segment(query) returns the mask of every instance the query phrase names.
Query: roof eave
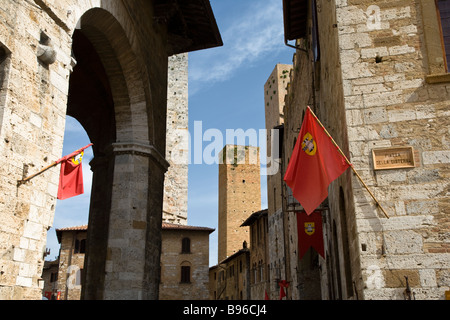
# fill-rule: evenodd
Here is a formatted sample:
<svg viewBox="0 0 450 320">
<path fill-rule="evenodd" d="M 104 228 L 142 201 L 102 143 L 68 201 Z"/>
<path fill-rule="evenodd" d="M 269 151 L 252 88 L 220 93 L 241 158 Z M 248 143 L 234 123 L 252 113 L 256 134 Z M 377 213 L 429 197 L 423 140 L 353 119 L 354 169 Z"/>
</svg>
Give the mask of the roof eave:
<svg viewBox="0 0 450 320">
<path fill-rule="evenodd" d="M 285 42 L 286 42 L 306 37 L 307 29 L 308 3 L 308 1 L 304 0 L 283 0 L 284 29 L 285 31 Z"/>
</svg>

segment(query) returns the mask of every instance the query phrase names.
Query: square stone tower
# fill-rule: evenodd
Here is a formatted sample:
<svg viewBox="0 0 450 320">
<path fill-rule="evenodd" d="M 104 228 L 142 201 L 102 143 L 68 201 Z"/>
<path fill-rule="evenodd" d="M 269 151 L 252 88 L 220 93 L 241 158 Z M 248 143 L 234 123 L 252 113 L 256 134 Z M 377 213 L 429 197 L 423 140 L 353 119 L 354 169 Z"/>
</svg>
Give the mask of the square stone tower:
<svg viewBox="0 0 450 320">
<path fill-rule="evenodd" d="M 187 225 L 188 178 L 188 147 L 189 149 L 188 137 L 188 53 L 169 56 L 168 65 L 167 121 L 166 136 L 166 158 L 170 165 L 168 170 L 165 175 L 164 188 L 163 217 L 163 222 Z"/>
<path fill-rule="evenodd" d="M 282 206 L 281 179 L 282 181 L 279 159 L 280 158 L 281 146 L 278 146 L 278 150 L 272 150 L 272 144 L 279 142 L 275 140 L 280 136 L 272 136 L 272 129 L 284 124 L 284 118 L 283 111 L 285 103 L 285 97 L 287 93 L 287 87 L 290 81 L 290 73 L 292 69 L 292 65 L 282 64 L 277 64 L 268 79 L 264 86 L 265 114 L 265 120 L 267 132 L 267 157 L 271 156 L 272 161 L 276 161 L 279 163 L 267 163 L 270 168 L 267 177 L 268 203 L 272 204 L 269 209 L 269 215 L 274 214 L 279 208 L 280 210 Z"/>
<path fill-rule="evenodd" d="M 259 153 L 259 148 L 257 147 L 226 145 L 219 155 L 220 162 L 219 167 L 219 206 L 218 237 L 219 241 L 218 246 L 218 261 L 220 262 L 241 249 L 244 241 L 250 244 L 249 231 L 247 227 L 241 227 L 242 223 L 254 212 L 261 210 L 260 166 Z"/>
</svg>

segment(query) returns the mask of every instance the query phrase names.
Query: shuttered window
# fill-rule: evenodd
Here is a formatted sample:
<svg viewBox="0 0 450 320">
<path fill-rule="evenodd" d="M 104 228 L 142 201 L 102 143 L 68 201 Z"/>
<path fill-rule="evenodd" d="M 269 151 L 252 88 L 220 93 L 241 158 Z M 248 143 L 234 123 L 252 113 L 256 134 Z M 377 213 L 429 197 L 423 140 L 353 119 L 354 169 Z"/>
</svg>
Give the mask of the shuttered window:
<svg viewBox="0 0 450 320">
<path fill-rule="evenodd" d="M 450 63 L 450 0 L 437 0 L 437 5 L 438 13 L 440 18 L 442 34 L 443 43 L 443 47 L 445 51 L 444 54 L 446 58 L 446 68 L 448 73 L 448 63 Z"/>
<path fill-rule="evenodd" d="M 190 266 L 181 266 L 181 283 L 190 283 L 190 274 L 191 270 Z"/>
</svg>

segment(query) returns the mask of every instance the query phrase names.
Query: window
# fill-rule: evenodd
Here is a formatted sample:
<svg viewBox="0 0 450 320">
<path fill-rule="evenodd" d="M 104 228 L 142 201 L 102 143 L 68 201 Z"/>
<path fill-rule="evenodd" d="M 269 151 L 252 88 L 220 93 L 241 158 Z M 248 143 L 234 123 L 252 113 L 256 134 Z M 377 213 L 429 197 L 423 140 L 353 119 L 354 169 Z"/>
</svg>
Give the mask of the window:
<svg viewBox="0 0 450 320">
<path fill-rule="evenodd" d="M 86 239 L 78 240 L 78 238 L 75 242 L 75 249 L 74 253 L 85 253 L 86 251 Z"/>
<path fill-rule="evenodd" d="M 56 272 L 52 272 L 50 278 L 50 282 L 53 283 L 51 282 L 56 282 L 58 278 L 58 273 Z"/>
<path fill-rule="evenodd" d="M 191 267 L 189 266 L 181 266 L 181 283 L 190 283 L 190 275 Z"/>
<path fill-rule="evenodd" d="M 445 63 L 446 70 L 448 73 L 448 64 L 450 61 L 450 0 L 436 0 L 436 5 L 438 13 L 438 17 L 440 21 L 441 28 L 442 42 L 442 46 L 444 51 Z"/>
<path fill-rule="evenodd" d="M 430 84 L 439 83 L 445 83 L 450 82 L 450 74 L 448 69 L 448 65 L 450 57 L 449 52 L 450 54 L 449 40 L 450 42 L 449 14 L 450 0 L 419 0 L 421 6 L 422 26 L 424 34 L 425 53 L 424 57 L 427 61 L 427 71 L 426 82 Z"/>
<path fill-rule="evenodd" d="M 191 247 L 190 239 L 188 238 L 183 238 L 182 241 L 182 253 L 191 253 L 190 247 Z"/>
</svg>

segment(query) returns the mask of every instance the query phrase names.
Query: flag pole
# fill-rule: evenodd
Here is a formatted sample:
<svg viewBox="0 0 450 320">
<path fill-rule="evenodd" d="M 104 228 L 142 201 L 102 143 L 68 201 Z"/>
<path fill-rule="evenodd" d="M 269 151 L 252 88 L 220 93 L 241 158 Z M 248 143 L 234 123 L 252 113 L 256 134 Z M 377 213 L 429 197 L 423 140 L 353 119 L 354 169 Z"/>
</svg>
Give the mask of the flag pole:
<svg viewBox="0 0 450 320">
<path fill-rule="evenodd" d="M 38 172 L 28 177 L 18 181 L 18 186 L 24 184 L 33 178 L 43 173 L 53 167 L 57 165 L 59 163 L 55 161 L 56 162 L 54 162 L 48 166 L 44 168 Z"/>
<path fill-rule="evenodd" d="M 32 175 L 21 180 L 18 180 L 18 186 L 24 184 L 35 177 L 43 173 L 53 167 L 57 165 L 63 160 L 66 158 L 69 158 L 76 155 L 80 153 L 86 149 L 92 146 L 93 145 L 92 143 L 82 148 L 77 150 L 71 154 L 56 161 L 46 167 L 42 169 L 38 172 Z"/>
<path fill-rule="evenodd" d="M 357 177 L 376 203 L 377 205 L 388 219 L 390 218 L 386 211 L 385 210 L 368 187 L 354 167 L 352 163 L 351 163 L 332 137 L 309 106 L 307 106 L 307 107 L 315 119 L 322 128 L 327 135 L 338 150 Z"/>
</svg>

